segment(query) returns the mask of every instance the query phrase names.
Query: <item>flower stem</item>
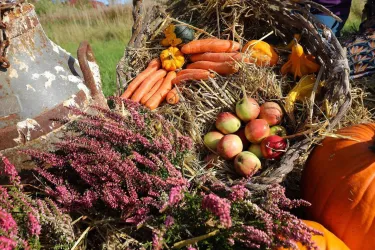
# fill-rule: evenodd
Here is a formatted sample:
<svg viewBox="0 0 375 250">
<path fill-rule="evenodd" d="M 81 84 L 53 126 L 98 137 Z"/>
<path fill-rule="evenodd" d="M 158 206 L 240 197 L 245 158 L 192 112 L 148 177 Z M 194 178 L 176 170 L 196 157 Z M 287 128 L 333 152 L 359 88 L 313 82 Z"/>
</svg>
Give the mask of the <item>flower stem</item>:
<svg viewBox="0 0 375 250">
<path fill-rule="evenodd" d="M 207 234 L 196 237 L 189 239 L 178 242 L 173 245 L 172 249 L 179 249 L 185 246 L 189 245 L 193 245 L 198 242 L 214 236 L 220 232 L 220 230 L 216 230 Z"/>
</svg>

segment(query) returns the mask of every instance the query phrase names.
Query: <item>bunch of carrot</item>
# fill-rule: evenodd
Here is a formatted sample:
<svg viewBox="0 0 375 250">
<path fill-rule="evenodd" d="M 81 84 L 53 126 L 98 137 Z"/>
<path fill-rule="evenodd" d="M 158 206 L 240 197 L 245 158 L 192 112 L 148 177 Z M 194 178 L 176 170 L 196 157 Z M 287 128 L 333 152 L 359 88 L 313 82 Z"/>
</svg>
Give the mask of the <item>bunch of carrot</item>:
<svg viewBox="0 0 375 250">
<path fill-rule="evenodd" d="M 172 71 L 168 72 L 161 68 L 161 62 L 159 58 L 155 58 L 148 64 L 147 68 L 138 75 L 129 85 L 125 91 L 121 96 L 121 98 L 128 99 L 141 103 L 152 110 L 156 108 L 166 99 L 169 103 L 173 104 L 178 102 L 178 96 L 176 90 L 171 88 L 173 87 L 172 82 L 176 77 L 176 72 Z"/>
<path fill-rule="evenodd" d="M 176 88 L 173 88 L 173 85 L 177 85 L 190 80 L 206 80 L 215 75 L 209 71 L 213 71 L 221 75 L 229 75 L 237 72 L 238 68 L 235 62 L 243 59 L 242 53 L 238 52 L 240 49 L 240 44 L 234 41 L 218 39 L 203 39 L 192 41 L 181 47 L 181 52 L 190 56 L 191 64 L 188 64 L 186 68 L 178 72 L 172 71 L 168 72 L 161 68 L 161 61 L 158 59 L 154 59 L 148 64 L 147 68 L 136 77 L 129 85 L 121 97 L 125 99 L 130 99 L 136 102 L 140 102 L 152 110 L 156 108 L 165 100 L 171 104 L 176 104 L 179 100 L 179 96 Z"/>
</svg>

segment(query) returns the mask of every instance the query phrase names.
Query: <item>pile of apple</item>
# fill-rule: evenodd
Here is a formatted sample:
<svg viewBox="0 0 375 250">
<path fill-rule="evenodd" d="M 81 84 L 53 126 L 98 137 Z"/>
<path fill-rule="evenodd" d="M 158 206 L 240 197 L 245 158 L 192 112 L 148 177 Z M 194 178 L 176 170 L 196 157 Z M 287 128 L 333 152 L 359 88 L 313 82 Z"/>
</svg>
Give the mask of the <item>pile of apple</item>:
<svg viewBox="0 0 375 250">
<path fill-rule="evenodd" d="M 216 154 L 207 156 L 206 160 L 211 160 L 217 155 L 227 160 L 234 160 L 234 170 L 240 175 L 244 177 L 252 177 L 261 167 L 261 159 L 269 159 L 276 160 L 280 158 L 286 150 L 288 145 L 287 140 L 283 138 L 286 134 L 286 130 L 283 126 L 279 125 L 283 116 L 282 110 L 278 104 L 274 102 L 266 102 L 260 106 L 255 99 L 246 96 L 236 103 L 235 114 L 230 112 L 225 112 L 218 114 L 215 124 L 217 130 L 209 132 L 204 136 L 204 144 Z"/>
</svg>

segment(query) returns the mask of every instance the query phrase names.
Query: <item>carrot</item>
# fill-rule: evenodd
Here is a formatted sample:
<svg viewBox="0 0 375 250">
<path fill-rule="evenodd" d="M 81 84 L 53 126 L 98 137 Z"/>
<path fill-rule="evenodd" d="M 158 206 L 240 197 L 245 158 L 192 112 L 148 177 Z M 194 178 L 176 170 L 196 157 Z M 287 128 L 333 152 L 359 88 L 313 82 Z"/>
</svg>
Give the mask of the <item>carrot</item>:
<svg viewBox="0 0 375 250">
<path fill-rule="evenodd" d="M 236 60 L 239 61 L 242 59 L 242 54 L 240 53 L 214 53 L 206 52 L 208 53 L 194 54 L 189 57 L 192 62 L 203 61 L 221 62 L 232 61 Z"/>
<path fill-rule="evenodd" d="M 174 84 L 179 84 L 186 81 L 191 80 L 206 80 L 210 77 L 215 77 L 213 76 L 215 75 L 207 70 L 202 71 L 204 72 L 196 73 L 187 73 L 176 77 L 172 82 Z"/>
<path fill-rule="evenodd" d="M 168 93 L 172 88 L 172 80 L 176 78 L 176 74 L 174 71 L 170 71 L 165 78 L 165 79 L 160 87 L 154 95 L 146 102 L 145 106 L 151 109 L 152 110 L 156 109 L 165 99 Z"/>
<path fill-rule="evenodd" d="M 164 77 L 162 78 L 153 86 L 149 92 L 142 97 L 141 102 L 143 104 L 145 104 L 151 97 L 159 88 L 162 84 L 165 78 Z"/>
<path fill-rule="evenodd" d="M 166 97 L 166 101 L 170 104 L 177 104 L 179 101 L 179 95 L 176 88 L 173 88 L 173 89 L 169 91 Z"/>
<path fill-rule="evenodd" d="M 160 59 L 158 58 L 154 58 L 156 59 L 151 60 L 146 69 L 139 74 L 128 86 L 124 93 L 121 96 L 121 98 L 126 99 L 128 99 L 136 90 L 146 78 L 160 69 L 161 65 Z"/>
<path fill-rule="evenodd" d="M 147 94 L 156 83 L 166 75 L 167 71 L 164 70 L 164 69 L 160 69 L 154 73 L 146 78 L 134 93 L 130 99 L 136 102 L 139 102 L 145 94 Z"/>
<path fill-rule="evenodd" d="M 193 54 L 209 52 L 221 53 L 222 52 L 231 52 L 238 51 L 240 48 L 240 44 L 234 41 L 229 40 L 215 39 L 203 39 L 199 40 L 195 40 L 188 43 L 184 45 L 181 49 L 182 53 L 187 54 Z"/>
<path fill-rule="evenodd" d="M 192 73 L 198 74 L 203 72 L 207 72 L 207 70 L 201 69 L 184 69 L 182 70 L 177 73 L 177 77 L 185 74 Z"/>
<path fill-rule="evenodd" d="M 217 62 L 203 61 L 199 61 L 190 64 L 185 68 L 190 69 L 200 69 L 211 70 L 216 72 L 221 75 L 227 75 L 235 73 L 239 70 L 238 69 L 237 65 L 233 62 Z"/>
</svg>

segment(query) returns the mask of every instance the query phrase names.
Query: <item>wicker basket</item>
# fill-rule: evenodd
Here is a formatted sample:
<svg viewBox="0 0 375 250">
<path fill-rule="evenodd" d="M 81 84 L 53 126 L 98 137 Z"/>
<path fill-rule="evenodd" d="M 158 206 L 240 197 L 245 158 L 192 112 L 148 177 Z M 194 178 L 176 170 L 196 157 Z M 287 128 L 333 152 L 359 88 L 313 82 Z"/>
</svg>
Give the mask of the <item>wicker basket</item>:
<svg viewBox="0 0 375 250">
<path fill-rule="evenodd" d="M 291 145 L 281 160 L 275 163 L 269 163 L 267 169 L 259 175 L 252 178 L 247 187 L 252 190 L 262 190 L 269 185 L 282 182 L 297 164 L 303 163 L 312 147 L 336 127 L 351 105 L 351 99 L 349 81 L 349 69 L 346 57 L 346 52 L 331 31 L 315 19 L 310 13 L 310 8 L 319 9 L 327 14 L 334 15 L 323 7 L 311 1 L 261 0 L 200 0 L 187 0 L 169 1 L 165 4 L 143 7 L 140 0 L 133 2 L 133 15 L 134 19 L 133 34 L 123 57 L 117 66 L 118 94 L 120 94 L 128 82 L 139 72 L 145 68 L 145 63 L 160 53 L 160 47 L 156 41 L 159 35 L 169 21 L 189 23 L 195 27 L 202 29 L 201 36 L 211 34 L 221 38 L 232 39 L 242 42 L 262 36 L 270 31 L 274 31 L 275 37 L 287 44 L 296 33 L 303 34 L 302 44 L 307 51 L 316 57 L 321 66 L 317 79 L 317 83 L 321 80 L 326 80 L 324 95 L 319 98 L 311 97 L 311 107 L 303 109 L 304 114 L 300 116 L 305 122 L 295 130 L 298 134 L 290 139 Z M 232 98 L 239 97 L 242 91 L 233 89 L 220 89 L 221 85 L 213 90 L 225 93 L 219 93 L 229 104 L 233 104 Z M 329 119 L 325 119 L 317 107 L 321 106 L 324 100 L 328 100 L 333 110 Z M 318 133 L 319 127 L 324 123 L 324 133 Z M 199 143 L 199 137 L 195 138 L 189 131 L 180 131 L 188 133 Z M 183 88 L 182 95 L 189 95 Z M 201 87 L 197 86 L 194 90 L 199 92 Z M 317 30 L 323 30 L 323 37 Z M 164 112 L 162 107 L 159 112 Z M 209 116 L 206 120 L 210 120 Z"/>
</svg>

